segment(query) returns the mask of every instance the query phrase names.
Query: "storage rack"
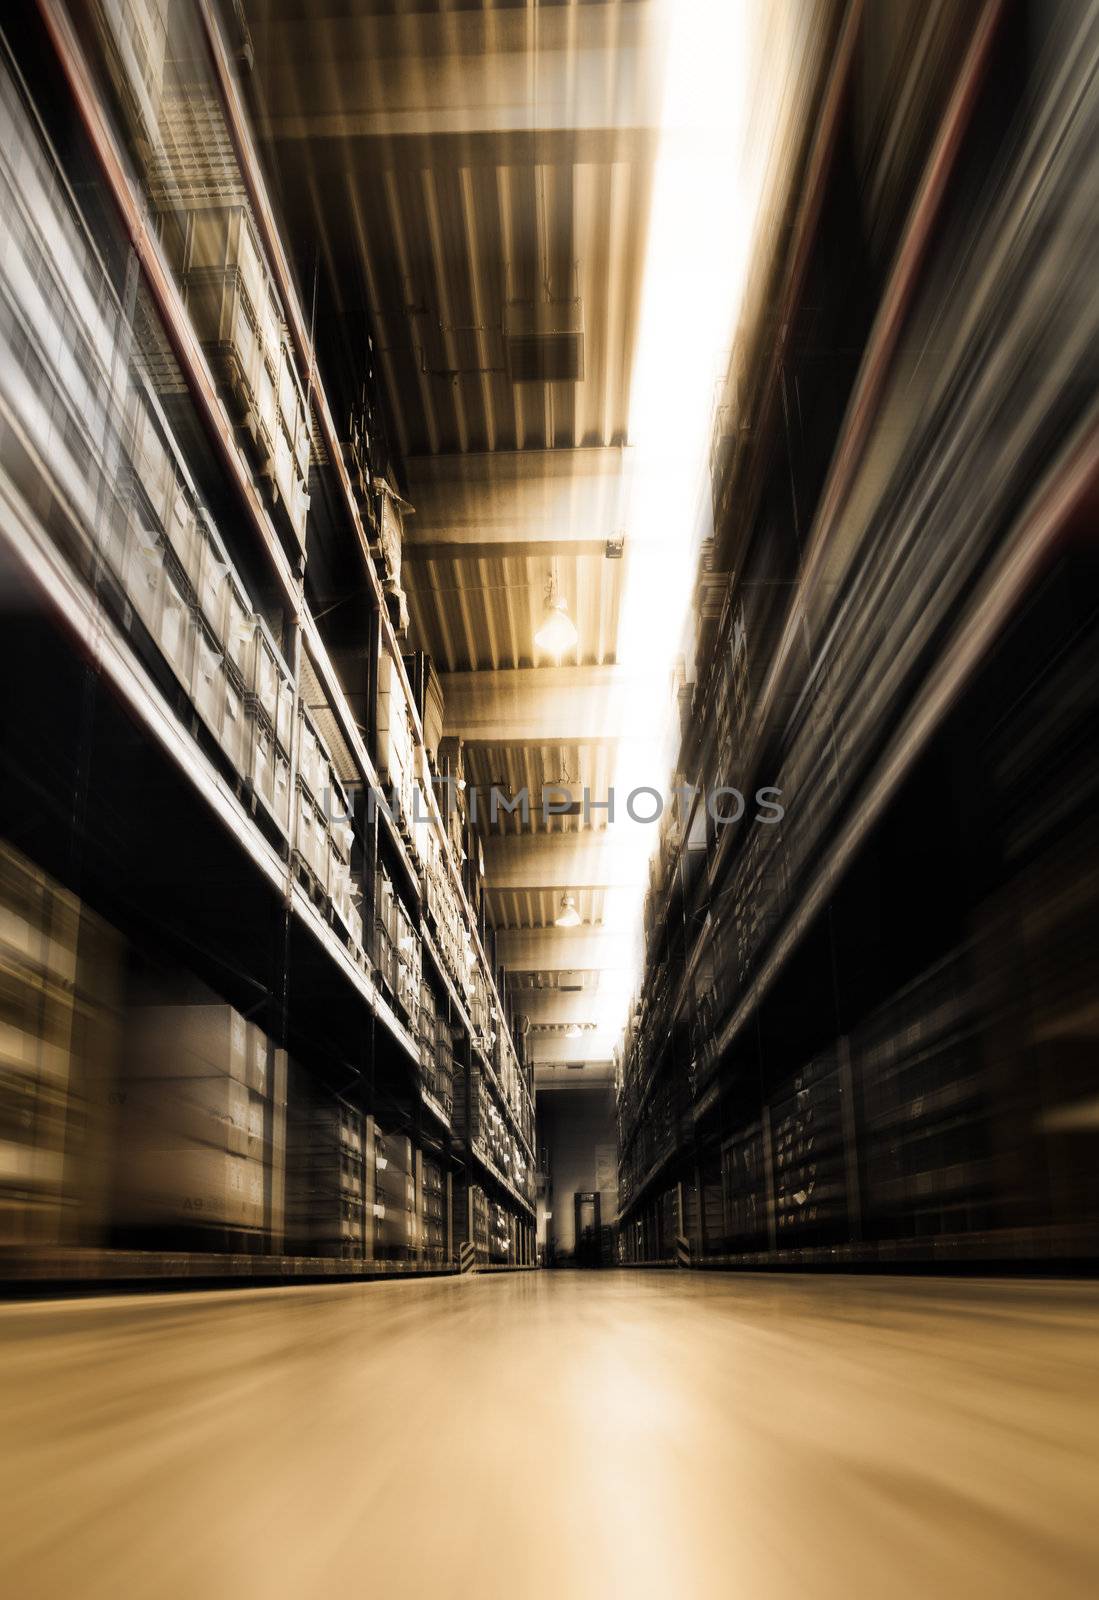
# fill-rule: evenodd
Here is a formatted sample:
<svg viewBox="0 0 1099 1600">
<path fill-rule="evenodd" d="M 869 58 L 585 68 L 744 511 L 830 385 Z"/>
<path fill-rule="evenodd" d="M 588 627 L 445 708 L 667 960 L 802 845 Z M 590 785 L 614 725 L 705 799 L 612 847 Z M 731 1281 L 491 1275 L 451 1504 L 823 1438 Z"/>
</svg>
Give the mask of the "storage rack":
<svg viewBox="0 0 1099 1600">
<path fill-rule="evenodd" d="M 903 64 L 907 92 L 878 106 L 860 192 L 875 195 L 873 216 L 854 218 L 843 162 L 860 137 L 850 121 L 849 78 L 862 50 L 858 6 L 841 10 L 825 74 L 813 89 L 812 144 L 789 153 L 778 208 L 792 223 L 748 294 L 754 325 L 735 350 L 711 455 L 715 538 L 702 554 L 695 614 L 697 681 L 687 687 L 679 767 L 700 796 L 665 829 L 650 877 L 645 974 L 622 1047 L 618 1093 L 621 1258 L 634 1262 L 781 1265 L 1074 1259 L 1094 1254 L 1095 1205 L 1065 1133 L 1082 1094 L 1080 1039 L 1095 962 L 1068 956 L 1074 926 L 1097 907 L 1094 881 L 1067 881 L 1093 848 L 1094 767 L 1083 759 L 1083 721 L 1096 707 L 1095 562 L 1076 539 L 1099 476 L 1094 375 L 1084 352 L 1098 332 L 1084 236 L 1074 231 L 1095 176 L 1095 110 L 1074 93 L 1099 58 L 1099 29 L 1051 25 L 1023 68 L 1010 10 L 990 3 L 969 14 L 929 13 L 929 37 L 956 68 L 946 95 L 915 58 Z M 1064 763 L 1054 821 L 1021 820 L 1007 793 L 1038 792 L 1054 707 Z M 723 783 L 745 794 L 748 821 L 719 829 L 701 797 Z M 764 784 L 780 789 L 787 813 L 778 825 L 752 824 L 753 794 Z M 1034 115 L 1016 130 L 1001 93 L 1005 71 Z M 1048 270 L 1081 315 L 1060 316 L 1037 287 Z M 916 376 L 930 328 L 935 327 L 935 379 Z M 891 173 L 872 171 L 886 146 L 905 153 Z M 984 151 L 1010 148 L 1008 170 L 990 172 Z M 1062 656 L 1063 693 L 1041 689 Z"/>
<path fill-rule="evenodd" d="M 195 6 L 210 52 L 210 93 L 203 102 L 225 189 L 217 237 L 247 239 L 249 258 L 268 272 L 264 309 L 275 366 L 278 425 L 290 440 L 290 462 L 242 435 L 240 407 L 254 415 L 260 367 L 247 384 L 213 352 L 222 328 L 187 303 L 199 286 L 192 228 L 179 246 L 161 244 L 151 185 L 143 200 L 128 173 L 121 131 L 63 5 L 44 0 L 19 54 L 32 86 L 26 99 L 12 63 L 10 110 L 57 190 L 29 198 L 30 215 L 61 229 L 81 258 L 67 285 L 54 271 L 45 302 L 20 308 L 29 327 L 58 326 L 61 361 L 85 358 L 73 316 L 59 324 L 55 309 L 89 282 L 108 313 L 87 323 L 101 346 L 98 406 L 82 408 L 102 429 L 87 452 L 98 483 L 133 481 L 128 502 L 73 501 L 69 486 L 83 478 L 62 427 L 60 453 L 44 461 L 35 447 L 42 425 L 8 392 L 3 421 L 19 448 L 17 477 L 5 473 L 4 549 L 35 608 L 34 644 L 47 637 L 80 694 L 66 696 L 56 739 L 79 751 L 90 811 L 111 811 L 129 833 L 105 843 L 86 824 L 50 849 L 23 823 L 18 804 L 34 786 L 60 812 L 61 781 L 34 770 L 35 726 L 52 690 L 31 691 L 23 708 L 25 747 L 10 794 L 10 834 L 107 913 L 125 944 L 148 936 L 189 949 L 201 973 L 250 1014 L 314 1085 L 321 1109 L 296 1125 L 290 1099 L 287 1141 L 337 1113 L 377 1118 L 408 1141 L 415 1170 L 430 1151 L 432 1236 L 418 1215 L 406 1252 L 384 1262 L 345 1214 L 324 1238 L 349 1272 L 453 1268 L 458 1258 L 446 1199 L 453 1175 L 473 1168 L 511 1220 L 511 1264 L 533 1263 L 533 1101 L 512 1045 L 497 1053 L 435 945 L 424 912 L 424 855 L 379 806 L 371 828 L 362 796 L 382 783 L 335 663 L 302 589 L 309 547 L 302 474 L 303 407 L 326 446 L 324 466 L 310 468 L 310 493 L 321 487 L 357 548 L 374 619 L 374 647 L 406 704 L 414 760 L 427 779 L 423 729 L 295 295 L 214 12 Z M 96 794 L 87 771 L 134 737 L 134 788 L 152 784 L 189 846 L 180 852 L 199 873 L 219 862 L 241 920 L 240 934 L 189 894 L 142 900 L 142 851 L 154 843 L 137 795 Z M 35 118 L 33 82 L 51 53 L 69 85 L 92 181 L 77 207 Z M 463 928 L 473 976 L 501 1039 L 508 1023 L 431 782 L 424 783 L 425 832 Z M 509 1132 L 518 1184 L 454 1135 L 450 1103 L 469 1072 L 479 1071 Z M 170 1270 L 220 1272 L 210 1261 L 263 1258 L 249 1273 L 332 1269 L 299 1231 L 299 1251 L 288 1255 L 269 1216 L 258 1248 L 240 1249 L 224 1230 L 216 1251 L 191 1247 Z M 388 992 L 364 925 L 386 866 L 396 886 L 411 967 L 400 993 Z M 111 1251 L 100 1233 L 87 1258 L 68 1255 L 66 1272 L 166 1269 L 164 1250 Z M 430 1068 L 420 1013 L 426 983 L 435 1007 Z M 243 275 L 218 282 L 239 298 Z M 11 1257 L 11 1273 L 42 1268 Z M 257 926 L 275 934 L 250 947 Z M 324 1048 L 311 1048 L 315 1020 Z"/>
</svg>

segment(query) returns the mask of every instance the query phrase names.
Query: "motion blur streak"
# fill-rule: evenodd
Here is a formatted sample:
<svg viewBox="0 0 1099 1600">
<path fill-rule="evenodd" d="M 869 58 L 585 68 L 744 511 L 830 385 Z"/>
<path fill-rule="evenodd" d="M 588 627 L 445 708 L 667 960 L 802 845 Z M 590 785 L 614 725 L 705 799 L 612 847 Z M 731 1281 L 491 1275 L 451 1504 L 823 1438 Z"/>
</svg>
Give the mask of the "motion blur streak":
<svg viewBox="0 0 1099 1600">
<path fill-rule="evenodd" d="M 822 19 L 815 7 L 777 0 L 764 11 L 747 0 L 678 0 L 668 8 L 660 140 L 654 176 L 629 414 L 633 463 L 629 525 L 632 549 L 619 626 L 616 661 L 629 671 L 634 703 L 647 708 L 646 732 L 621 743 L 614 785 L 624 794 L 675 767 L 675 707 L 668 691 L 685 630 L 699 547 L 713 532 L 707 464 L 715 402 L 741 306 L 767 188 L 790 157 L 790 145 L 810 73 L 814 24 Z M 631 893 L 625 896 L 629 987 L 617 1000 L 614 1030 L 620 1032 L 643 957 L 642 912 L 652 841 L 645 831 L 622 830 L 633 855 Z"/>
<path fill-rule="evenodd" d="M 1099 1284 L 1099 2 L 1043 0 L 5 0 L 0 7 L 0 1296 L 4 1600 L 346 1600 L 727 1600 L 1084 1600 L 1099 1594 Z"/>
<path fill-rule="evenodd" d="M 631 1275 L 562 1276 L 130 1299 L 10 1308 L 0 1323 L 7 1439 L 1 1487 L 9 1592 L 26 1600 L 261 1595 L 288 1600 L 352 1593 L 452 1594 L 546 1600 L 717 1594 L 776 1600 L 995 1595 L 1001 1600 L 1085 1600 L 1099 1555 L 1091 1485 L 1099 1462 L 1099 1290 L 1080 1284 Z M 430 1371 L 446 1372 L 446 1396 L 422 1382 Z M 491 1427 L 481 1407 L 493 1395 Z"/>
</svg>

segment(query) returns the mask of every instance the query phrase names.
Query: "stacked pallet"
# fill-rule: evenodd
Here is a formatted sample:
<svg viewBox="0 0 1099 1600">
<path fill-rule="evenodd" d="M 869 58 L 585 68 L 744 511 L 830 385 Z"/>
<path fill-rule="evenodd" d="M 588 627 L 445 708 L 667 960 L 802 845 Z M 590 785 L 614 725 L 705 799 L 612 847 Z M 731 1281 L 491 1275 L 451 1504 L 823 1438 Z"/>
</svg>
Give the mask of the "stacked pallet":
<svg viewBox="0 0 1099 1600">
<path fill-rule="evenodd" d="M 488 1220 L 487 1203 L 483 1189 L 471 1181 L 467 1173 L 459 1171 L 453 1175 L 451 1193 L 451 1211 L 454 1255 L 460 1262 L 464 1260 L 479 1264 L 487 1263 L 488 1257 Z"/>
<path fill-rule="evenodd" d="M 377 699 L 377 760 L 380 774 L 387 789 L 385 801 L 395 812 L 396 819 L 410 841 L 415 818 L 413 791 L 415 784 L 414 758 L 415 746 L 410 708 L 400 672 L 388 653 L 383 651 L 380 658 Z M 427 811 L 421 801 L 418 809 L 423 816 Z"/>
<path fill-rule="evenodd" d="M 380 863 L 376 869 L 374 903 L 375 916 L 372 954 L 382 984 L 390 997 L 395 999 L 397 986 L 397 959 L 396 944 L 397 922 L 397 898 L 391 879 Z"/>
<path fill-rule="evenodd" d="M 435 993 L 430 984 L 421 980 L 416 1033 L 419 1052 L 420 1081 L 423 1087 L 433 1098 L 437 1098 L 436 1069 L 436 1046 L 438 1027 L 437 1003 Z"/>
<path fill-rule="evenodd" d="M 423 1245 L 424 1260 L 430 1264 L 441 1265 L 447 1260 L 446 1191 L 444 1173 L 439 1163 L 425 1156 L 422 1163 Z"/>
<path fill-rule="evenodd" d="M 851 1039 L 852 1064 L 860 1095 L 864 1200 L 873 1227 L 889 1234 L 965 1231 L 987 1225 L 994 1182 L 993 1138 L 987 1079 L 979 1056 L 973 991 L 965 953 L 958 952 L 943 960 L 893 997 L 861 1025 Z"/>
<path fill-rule="evenodd" d="M 504 1207 L 494 1201 L 489 1208 L 489 1261 L 495 1264 L 507 1264 L 512 1260 L 510 1218 Z"/>
<path fill-rule="evenodd" d="M 436 1098 L 449 1115 L 453 1113 L 454 1097 L 454 1079 L 455 1065 L 453 1055 L 453 1032 L 445 1009 L 439 1011 L 436 1017 L 434 1068 Z"/>
<path fill-rule="evenodd" d="M 731 1252 L 761 1248 L 767 1236 L 765 1172 L 765 1143 L 762 1123 L 756 1120 L 724 1142 L 721 1149 L 721 1190 L 723 1221 L 722 1234 L 725 1245 Z"/>
<path fill-rule="evenodd" d="M 776 1236 L 779 1247 L 815 1240 L 843 1238 L 847 1227 L 845 1156 L 842 1126 L 839 1074 L 835 1057 L 825 1056 L 806 1063 L 770 1105 L 770 1115 Z"/>
<path fill-rule="evenodd" d="M 512 1161 L 513 1144 L 504 1119 L 495 1101 L 488 1072 L 474 1063 L 468 1070 L 468 1099 L 459 1095 L 455 1108 L 454 1125 L 456 1136 L 467 1141 L 478 1154 L 504 1176 L 508 1176 Z"/>
<path fill-rule="evenodd" d="M 352 857 L 355 835 L 352 805 L 330 752 L 311 714 L 303 704 L 299 709 L 298 758 L 295 847 L 297 860 L 315 887 L 330 903 L 339 926 L 347 933 L 356 949 L 363 949 L 364 929 L 352 868 Z"/>
<path fill-rule="evenodd" d="M 375 1260 L 409 1261 L 415 1257 L 420 1241 L 418 1221 L 414 1149 L 408 1135 L 387 1134 L 375 1127 L 373 1135 L 373 1170 L 372 1231 Z"/>
<path fill-rule="evenodd" d="M 488 979 L 479 964 L 473 971 L 471 976 L 469 1009 L 475 1036 L 487 1052 L 492 1050 L 495 1036 L 493 1007 L 492 1009 Z"/>
<path fill-rule="evenodd" d="M 424 837 L 423 866 L 425 911 L 433 928 L 442 960 L 456 986 L 463 991 L 468 986 L 471 949 L 466 921 L 443 854 L 446 847 L 433 830 L 428 829 Z"/>
<path fill-rule="evenodd" d="M 436 770 L 444 720 L 444 704 L 442 687 L 438 673 L 430 657 L 421 650 L 403 657 L 407 677 L 412 691 L 413 701 L 423 734 L 423 748 L 428 764 L 428 771 L 421 775 L 424 783 L 429 786 Z"/>
<path fill-rule="evenodd" d="M 287 1151 L 287 1234 L 293 1252 L 361 1261 L 366 1253 L 367 1125 L 360 1108 L 312 1083 L 299 1070 L 292 1080 L 290 1132 Z"/>
<path fill-rule="evenodd" d="M 462 861 L 465 851 L 467 817 L 464 745 L 461 739 L 454 735 L 440 739 L 437 758 L 437 768 L 440 781 L 440 805 L 452 855 L 456 861 Z"/>
<path fill-rule="evenodd" d="M 423 984 L 421 942 L 411 915 L 398 895 L 385 869 L 379 863 L 375 880 L 374 960 L 385 988 L 404 1016 L 413 1032 L 417 1031 Z"/>
<path fill-rule="evenodd" d="M 9 222 L 9 242 L 0 260 L 0 278 L 18 315 L 0 294 L 0 344 L 5 388 L 28 435 L 45 443 L 51 474 L 88 529 L 95 529 L 101 585 L 107 572 L 126 625 L 152 643 L 186 697 L 176 704 L 208 751 L 214 746 L 248 790 L 254 811 L 294 843 L 301 861 L 353 946 L 362 945 L 361 918 L 352 893 L 350 805 L 326 748 L 306 709 L 300 709 L 299 784 L 290 794 L 295 695 L 291 671 L 267 622 L 262 618 L 188 469 L 157 397 L 129 356 L 107 274 L 9 78 L 0 84 L 0 192 Z"/>
<path fill-rule="evenodd" d="M 199 192 L 187 193 L 160 188 L 156 194 L 164 243 L 197 335 L 210 360 L 224 404 L 248 446 L 258 481 L 267 490 L 276 516 L 304 550 L 309 497 L 310 430 L 306 402 L 282 309 L 248 202 Z M 174 97 L 169 111 L 175 117 L 194 104 L 187 96 Z"/>
<path fill-rule="evenodd" d="M 476 1252 L 476 1259 L 480 1262 L 488 1259 L 489 1249 L 489 1213 L 487 1197 L 482 1187 L 474 1185 L 471 1190 L 470 1198 L 472 1217 L 472 1231 L 471 1236 Z"/>
<path fill-rule="evenodd" d="M 417 1028 L 417 1017 L 421 993 L 422 971 L 422 946 L 412 919 L 401 901 L 395 900 L 396 1000 L 413 1031 Z"/>
<path fill-rule="evenodd" d="M 119 1140 L 128 1157 L 117 1173 L 115 1216 L 126 1235 L 155 1232 L 160 1239 L 257 1251 L 265 1249 L 270 1236 L 283 1233 L 281 1172 L 285 1161 L 285 1055 L 273 1049 L 265 1034 L 227 1004 L 172 1004 L 139 1007 L 131 1016 L 127 1039 L 125 1083 L 119 1099 Z"/>
<path fill-rule="evenodd" d="M 528 1202 L 533 1204 L 534 1196 L 534 1167 L 527 1161 L 519 1141 L 512 1139 L 511 1144 L 511 1153 L 512 1157 L 510 1173 L 511 1179 L 516 1189 Z"/>
<path fill-rule="evenodd" d="M 74 1242 L 91 1233 L 102 1220 L 112 1104 L 115 1093 L 115 1057 L 119 952 L 116 938 L 72 896 L 10 846 L 0 844 L 0 1244 L 47 1246 Z"/>
<path fill-rule="evenodd" d="M 310 433 L 307 404 L 273 274 L 261 242 L 221 103 L 203 75 L 194 76 L 184 13 L 160 0 L 105 0 L 93 13 L 150 203 L 157 215 L 164 247 L 217 380 L 224 403 L 250 453 L 258 482 L 268 493 L 276 516 L 303 550 L 309 501 Z"/>
<path fill-rule="evenodd" d="M 104 54 L 110 77 L 128 112 L 131 136 L 142 168 L 150 169 L 160 142 L 159 126 L 167 60 L 167 18 L 170 0 L 99 0 L 94 13 L 104 41 Z"/>
</svg>

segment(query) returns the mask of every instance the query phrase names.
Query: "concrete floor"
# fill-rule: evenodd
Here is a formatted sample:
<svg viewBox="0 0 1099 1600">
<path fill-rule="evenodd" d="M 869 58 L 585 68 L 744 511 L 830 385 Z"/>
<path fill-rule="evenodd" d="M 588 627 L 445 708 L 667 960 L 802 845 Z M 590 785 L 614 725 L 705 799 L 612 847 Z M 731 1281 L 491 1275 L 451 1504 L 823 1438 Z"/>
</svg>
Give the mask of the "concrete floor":
<svg viewBox="0 0 1099 1600">
<path fill-rule="evenodd" d="M 0 1310 L 0 1409 L 4 1415 L 0 1494 L 0 1591 L 20 1600 L 219 1600 L 223 1597 L 447 1596 L 499 1600 L 737 1597 L 753 1600 L 924 1597 L 1090 1597 L 1099 1592 L 1099 1288 L 1085 1284 L 703 1275 L 650 1272 L 540 1275 L 13 1305 Z"/>
</svg>

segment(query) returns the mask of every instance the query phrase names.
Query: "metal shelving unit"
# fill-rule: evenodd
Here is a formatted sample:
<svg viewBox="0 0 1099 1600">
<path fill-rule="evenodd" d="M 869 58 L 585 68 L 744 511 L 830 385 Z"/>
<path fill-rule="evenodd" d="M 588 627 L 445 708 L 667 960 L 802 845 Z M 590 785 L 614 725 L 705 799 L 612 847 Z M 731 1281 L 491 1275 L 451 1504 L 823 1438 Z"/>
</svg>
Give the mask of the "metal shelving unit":
<svg viewBox="0 0 1099 1600">
<path fill-rule="evenodd" d="M 474 1158 L 453 1136 L 448 1110 L 420 1083 L 420 1040 L 381 991 L 378 977 L 351 920 L 300 833 L 302 752 L 300 736 L 303 672 L 331 716 L 343 754 L 340 778 L 357 796 L 353 871 L 368 885 L 381 852 L 398 864 L 417 939 L 428 949 L 434 988 L 466 1042 L 459 1056 L 480 1061 L 504 1117 L 533 1167 L 530 1106 L 524 1123 L 515 1112 L 475 1036 L 471 1018 L 422 921 L 419 864 L 382 806 L 374 837 L 363 824 L 362 795 L 380 791 L 379 775 L 302 586 L 307 551 L 273 515 L 240 442 L 157 235 L 155 214 L 130 175 L 120 137 L 64 6 L 41 0 L 43 35 L 67 83 L 99 194 L 92 222 L 129 261 L 118 325 L 133 342 L 133 308 L 141 297 L 182 374 L 194 417 L 236 514 L 233 538 L 283 615 L 290 706 L 285 755 L 292 805 L 283 827 L 263 809 L 253 777 L 238 773 L 193 720 L 188 695 L 172 685 L 128 596 L 97 550 L 97 535 L 66 502 L 65 485 L 45 474 L 55 513 L 49 526 L 6 473 L 3 482 L 5 553 L 46 632 L 58 639 L 67 671 L 84 675 L 91 712 L 107 687 L 145 744 L 156 780 L 180 819 L 199 815 L 231 844 L 248 919 L 278 905 L 280 964 L 262 1004 L 264 1014 L 299 1062 L 308 1057 L 312 1007 L 301 995 L 308 967 L 336 997 L 343 1034 L 364 1039 L 353 1073 L 361 1094 L 403 1122 L 450 1176 Z M 424 738 L 322 387 L 314 369 L 301 314 L 213 12 L 201 4 L 196 13 L 207 31 L 215 90 L 209 109 L 227 120 L 242 182 L 273 275 L 315 423 L 325 440 L 348 534 L 357 545 L 380 640 L 408 700 L 418 751 Z M 313 1267 L 270 1250 L 236 1269 L 237 1253 L 226 1249 L 222 1268 L 193 1248 L 186 1261 L 148 1250 L 130 1260 L 134 1275 L 300 1275 Z M 500 1028 L 505 1016 L 434 795 L 428 793 L 429 826 L 435 831 Z M 127 1261 L 102 1240 L 89 1250 L 52 1258 L 59 1275 L 126 1275 Z M 514 1216 L 518 1253 L 530 1259 L 533 1209 L 529 1198 L 489 1166 L 485 1175 Z M 94 900 L 111 875 L 95 849 L 86 849 L 76 826 L 67 856 L 81 865 L 73 877 Z M 338 1266 L 353 1275 L 385 1270 L 454 1270 L 458 1262 L 450 1222 L 448 1258 L 392 1263 L 345 1259 Z M 76 717 L 76 734 L 93 763 L 101 760 L 102 733 L 88 717 Z M 206 921 L 186 911 L 175 932 L 201 950 Z M 241 946 L 243 977 L 262 984 L 258 958 Z M 199 961 L 207 973 L 227 964 L 226 950 Z M 151 912 L 154 923 L 171 922 L 172 906 Z M 9 408 L 4 418 L 18 435 L 22 419 Z M 210 637 L 203 660 L 214 662 L 216 640 Z M 12 1272 L 40 1270 L 12 1259 Z"/>
<path fill-rule="evenodd" d="M 975 123 L 994 148 L 1009 114 L 995 100 L 993 63 L 1012 58 L 1012 17 L 994 3 L 972 15 L 951 46 L 954 76 L 922 123 L 920 68 L 914 64 L 907 106 L 882 110 L 908 169 L 876 224 L 889 243 L 845 307 L 823 262 L 836 247 L 843 174 L 835 175 L 845 108 L 844 76 L 858 56 L 858 8 L 850 6 L 821 96 L 821 135 L 790 181 L 792 232 L 757 299 L 766 309 L 731 365 L 729 411 L 747 410 L 752 427 L 723 437 L 712 454 L 715 538 L 699 582 L 697 659 L 701 667 L 677 765 L 701 793 L 731 783 L 749 797 L 764 783 L 782 790 L 787 815 L 777 827 L 701 828 L 702 797 L 661 844 L 647 907 L 648 965 L 623 1048 L 618 1099 L 623 1257 L 723 1266 L 1078 1257 L 1094 1244 L 1040 1174 L 1058 1165 L 1036 1136 L 1043 1029 L 1025 1015 L 995 905 L 1017 905 L 1016 866 L 1000 833 L 994 779 L 975 760 L 964 768 L 971 798 L 951 818 L 934 786 L 991 725 L 1028 748 L 1049 639 L 1073 638 L 1073 681 L 1090 685 L 1095 667 L 1077 633 L 1093 577 L 1075 540 L 1099 474 L 1094 387 L 1084 353 L 1095 317 L 1063 318 L 1034 287 L 1046 270 L 1084 299 L 1085 255 L 1074 223 L 1093 162 L 1094 115 L 1074 89 L 1095 65 L 1096 33 L 1052 26 L 1027 67 L 1032 107 L 1015 132 L 1008 171 L 987 172 Z M 854 349 L 842 403 L 813 411 L 820 344 Z M 936 376 L 918 405 L 897 398 L 914 380 L 914 348 L 936 327 Z M 943 972 L 970 1031 L 943 1037 L 933 994 Z M 1042 352 L 1028 382 L 1012 348 Z M 905 443 L 892 454 L 878 430 L 883 416 Z M 949 279 L 940 258 L 968 263 L 964 285 Z M 1007 408 L 1013 417 L 1010 453 L 998 444 Z M 790 385 L 798 382 L 799 419 L 790 424 Z"/>
</svg>

